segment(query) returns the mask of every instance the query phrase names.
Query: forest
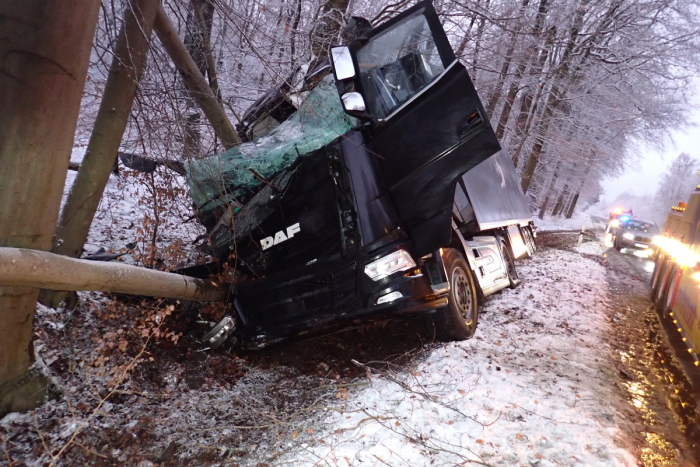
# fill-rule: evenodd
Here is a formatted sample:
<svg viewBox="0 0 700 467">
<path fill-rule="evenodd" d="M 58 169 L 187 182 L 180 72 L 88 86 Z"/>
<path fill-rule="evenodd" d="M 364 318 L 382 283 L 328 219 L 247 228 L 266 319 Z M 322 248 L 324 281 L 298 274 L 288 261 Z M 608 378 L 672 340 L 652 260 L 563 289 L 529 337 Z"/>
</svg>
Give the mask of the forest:
<svg viewBox="0 0 700 467">
<path fill-rule="evenodd" d="M 0 28 L 12 40 L 0 41 L 0 85 L 3 91 L 0 103 L 0 247 L 34 248 L 72 257 L 109 254 L 155 270 L 173 270 L 193 261 L 192 245 L 206 237 L 187 196 L 190 191 L 183 169 L 205 158 L 250 144 L 249 109 L 273 88 L 284 87 L 291 103 L 303 96 L 302 78 L 328 57 L 331 46 L 342 43 L 346 32 L 367 20 L 374 27 L 417 2 L 410 1 L 324 0 L 115 0 L 72 2 L 63 9 L 41 9 L 35 0 L 20 8 L 0 0 Z M 635 161 L 633 141 L 658 146 L 666 133 L 689 124 L 691 82 L 700 70 L 700 17 L 695 1 L 686 0 L 434 0 L 434 5 L 457 58 L 466 66 L 501 145 L 512 160 L 533 214 L 571 217 L 576 208 L 596 202 L 601 194 L 601 179 L 619 174 Z M 36 300 L 54 309 L 71 294 L 5 286 L 0 289 L 0 309 L 7 309 L 0 338 L 20 354 L 4 351 L 0 357 L 0 414 L 4 395 L 29 382 L 24 373 L 32 362 L 32 319 Z M 26 144 L 27 136 L 41 135 L 32 151 L 47 153 L 46 162 L 8 157 Z M 663 186 L 674 187 L 691 183 L 675 183 L 673 173 L 686 174 L 696 168 L 694 161 L 680 158 Z M 30 120 L 25 109 L 46 108 L 42 119 Z M 317 127 L 329 127 L 322 108 L 315 108 Z M 146 317 L 141 329 L 158 330 L 160 321 Z M 221 296 L 212 287 L 197 283 L 205 297 Z M 33 42 L 32 30 L 48 31 L 42 41 Z M 139 159 L 153 165 L 149 170 L 133 170 Z M 269 185 L 268 180 L 253 169 L 248 176 Z M 158 320 L 165 319 L 175 308 L 158 311 Z M 24 180 L 41 180 L 40 191 Z M 177 343 L 181 334 L 160 335 Z M 667 204 L 675 193 L 658 202 Z M 25 85 L 36 77 L 36 87 Z"/>
</svg>

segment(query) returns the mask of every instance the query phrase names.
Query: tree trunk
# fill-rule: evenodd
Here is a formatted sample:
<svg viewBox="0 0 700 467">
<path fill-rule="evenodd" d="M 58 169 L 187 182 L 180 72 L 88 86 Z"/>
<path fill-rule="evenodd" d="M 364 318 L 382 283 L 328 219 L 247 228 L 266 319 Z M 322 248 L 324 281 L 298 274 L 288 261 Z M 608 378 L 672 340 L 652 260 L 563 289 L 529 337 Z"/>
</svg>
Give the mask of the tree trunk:
<svg viewBox="0 0 700 467">
<path fill-rule="evenodd" d="M 494 112 L 498 102 L 500 100 L 503 89 L 513 57 L 513 54 L 519 38 L 519 33 L 522 23 L 521 21 L 515 29 L 511 33 L 510 43 L 503 60 L 498 80 L 488 100 L 488 104 L 486 107 L 486 113 L 489 119 L 493 117 Z M 529 3 L 529 0 L 522 0 L 520 13 L 524 14 L 525 10 Z"/>
<path fill-rule="evenodd" d="M 0 246 L 50 250 L 65 181 L 100 3 L 95 0 L 25 0 L 21 2 L 0 0 L 0 28 L 3 38 L 0 42 L 0 168 Z M 43 402 L 46 386 L 44 378 L 34 376 L 29 366 L 33 363 L 32 334 L 33 317 L 39 289 L 31 287 L 0 287 L 0 417 L 11 411 L 24 411 L 35 407 Z"/>
<path fill-rule="evenodd" d="M 521 84 L 521 80 L 527 68 L 533 52 L 532 52 L 522 59 L 516 70 L 513 80 L 511 84 L 497 125 L 496 134 L 499 140 L 504 136 L 506 127 L 509 119 L 511 110 Z M 538 11 L 532 31 L 531 35 L 536 38 L 541 32 L 548 9 L 548 0 L 540 0 Z M 513 162 L 517 168 L 517 160 Z"/>
<path fill-rule="evenodd" d="M 580 193 L 577 192 L 574 196 L 569 206 L 565 216 L 566 219 L 570 219 L 572 216 L 578 200 L 579 198 Z"/>
<path fill-rule="evenodd" d="M 554 77 L 554 83 L 551 88 L 547 97 L 536 142 L 531 151 L 527 161 L 525 170 L 521 179 L 521 186 L 525 194 L 527 192 L 541 155 L 548 129 L 555 110 L 564 97 L 566 93 L 562 86 L 564 78 L 568 76 L 568 73 L 571 66 L 572 55 L 581 29 L 586 11 L 591 0 L 579 0 L 571 29 L 569 33 L 568 41 L 560 62 L 560 68 Z"/>
<path fill-rule="evenodd" d="M 550 200 L 551 199 L 551 195 L 556 185 L 556 182 L 559 174 L 559 170 L 561 165 L 561 159 L 559 159 L 556 166 L 551 180 L 550 181 L 548 188 L 545 192 L 546 193 L 545 198 L 540 208 L 538 215 L 538 219 L 543 219 Z"/>
<path fill-rule="evenodd" d="M 174 26 L 168 17 L 162 5 L 159 5 L 154 28 L 162 44 L 181 74 L 183 80 L 212 126 L 216 134 L 226 149 L 241 143 L 241 141 L 225 113 L 223 108 L 212 91 L 197 65 L 187 51 Z"/>
<path fill-rule="evenodd" d="M 72 186 L 65 205 L 62 211 L 52 252 L 78 258 L 87 239 L 89 230 L 110 175 L 116 161 L 118 151 L 130 113 L 140 77 L 146 61 L 151 32 L 158 7 L 158 0 L 132 0 L 124 11 L 124 22 L 115 47 L 114 55 L 101 103 L 85 156 Z M 65 298 L 66 294 L 47 292 L 41 292 L 40 301 L 46 305 L 55 307 Z"/>
<path fill-rule="evenodd" d="M 560 214 L 565 202 L 569 195 L 569 186 L 567 183 L 562 190 L 559 196 L 552 213 L 553 216 L 557 216 Z"/>
<path fill-rule="evenodd" d="M 211 281 L 129 265 L 117 262 L 105 262 L 76 259 L 41 251 L 18 248 L 0 248 L 0 285 L 8 285 L 18 287 L 33 287 L 61 291 L 99 291 L 185 300 L 208 301 L 225 301 L 228 296 L 229 288 Z"/>
<path fill-rule="evenodd" d="M 320 10 L 320 15 L 310 35 L 310 41 L 312 52 L 316 58 L 316 63 L 324 59 L 328 56 L 328 51 L 331 45 L 337 41 L 337 37 L 344 23 L 344 19 L 350 0 L 325 0 Z"/>
<path fill-rule="evenodd" d="M 567 209 L 565 217 L 569 220 L 571 218 L 576 205 L 580 195 L 580 193 L 583 189 L 587 180 L 593 164 L 589 164 L 581 178 L 580 182 L 572 199 Z"/>
</svg>

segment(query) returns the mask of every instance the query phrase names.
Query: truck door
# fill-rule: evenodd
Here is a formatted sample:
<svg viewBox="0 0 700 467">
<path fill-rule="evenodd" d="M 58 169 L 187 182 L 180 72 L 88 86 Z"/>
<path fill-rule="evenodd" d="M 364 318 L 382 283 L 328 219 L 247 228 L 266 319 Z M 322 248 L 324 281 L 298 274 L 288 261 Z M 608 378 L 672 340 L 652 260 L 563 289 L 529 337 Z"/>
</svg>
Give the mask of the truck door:
<svg viewBox="0 0 700 467">
<path fill-rule="evenodd" d="M 333 48 L 334 69 L 341 98 L 348 113 L 369 122 L 366 139 L 375 152 L 402 224 L 413 238 L 420 254 L 425 254 L 449 243 L 452 207 L 456 184 L 461 175 L 498 151 L 500 147 L 479 98 L 464 66 L 456 58 L 431 2 L 422 2 L 373 30 L 347 47 Z M 343 53 L 352 57 L 352 67 L 343 69 Z"/>
</svg>

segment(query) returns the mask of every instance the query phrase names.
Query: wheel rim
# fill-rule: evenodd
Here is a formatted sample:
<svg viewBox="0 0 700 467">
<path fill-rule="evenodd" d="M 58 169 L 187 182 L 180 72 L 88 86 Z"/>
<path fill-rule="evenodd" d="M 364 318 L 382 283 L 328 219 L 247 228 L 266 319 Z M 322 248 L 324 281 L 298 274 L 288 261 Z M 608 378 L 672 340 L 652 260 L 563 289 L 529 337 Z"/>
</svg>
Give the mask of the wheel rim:
<svg viewBox="0 0 700 467">
<path fill-rule="evenodd" d="M 474 323 L 474 311 L 472 291 L 470 282 L 466 272 L 461 267 L 456 267 L 453 272 L 452 279 L 452 288 L 455 301 L 455 305 L 460 315 L 467 325 L 470 326 Z"/>
</svg>

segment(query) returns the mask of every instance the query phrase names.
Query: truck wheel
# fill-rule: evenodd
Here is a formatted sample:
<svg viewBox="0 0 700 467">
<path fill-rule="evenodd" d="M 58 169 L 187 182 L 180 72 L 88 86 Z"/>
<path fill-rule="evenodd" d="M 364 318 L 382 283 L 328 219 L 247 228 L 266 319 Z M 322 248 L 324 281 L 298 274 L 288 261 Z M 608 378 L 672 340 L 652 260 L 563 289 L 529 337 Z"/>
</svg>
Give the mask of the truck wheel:
<svg viewBox="0 0 700 467">
<path fill-rule="evenodd" d="M 531 247 L 533 254 L 537 252 L 537 247 L 535 237 L 531 228 L 527 227 L 526 229 L 527 235 L 531 244 Z"/>
<path fill-rule="evenodd" d="M 535 254 L 536 249 L 532 235 L 528 227 L 523 227 L 525 228 L 521 228 L 521 234 L 525 245 L 527 250 L 527 257 L 531 257 Z"/>
<path fill-rule="evenodd" d="M 651 292 L 650 296 L 653 301 L 658 287 L 658 284 L 663 266 L 664 260 L 663 258 L 656 258 L 655 265 L 650 282 Z"/>
<path fill-rule="evenodd" d="M 659 284 L 659 288 L 654 305 L 656 310 L 661 313 L 665 313 L 666 309 L 666 305 L 668 294 L 673 292 L 670 290 L 674 283 L 676 275 L 676 269 L 673 264 L 668 264 L 668 275 L 663 282 L 664 276 L 661 277 L 662 283 Z"/>
<path fill-rule="evenodd" d="M 474 280 L 469 265 L 460 252 L 454 249 L 445 249 L 442 260 L 445 266 L 448 281 L 450 285 L 449 301 L 447 306 L 440 309 L 433 315 L 437 336 L 441 341 L 459 341 L 471 338 L 476 331 L 478 320 L 478 297 Z"/>
<path fill-rule="evenodd" d="M 502 238 L 500 244 L 501 253 L 504 260 L 509 281 L 509 287 L 512 289 L 516 288 L 520 283 L 515 264 L 514 257 L 512 253 L 510 248 Z"/>
<path fill-rule="evenodd" d="M 663 286 L 662 283 L 666 274 L 666 270 L 669 266 L 669 261 L 665 258 L 657 263 L 655 270 L 653 277 L 652 275 L 653 282 L 651 286 L 652 289 L 650 298 L 653 303 L 657 300 L 659 293 Z M 656 276 L 654 279 L 654 274 Z"/>
</svg>

